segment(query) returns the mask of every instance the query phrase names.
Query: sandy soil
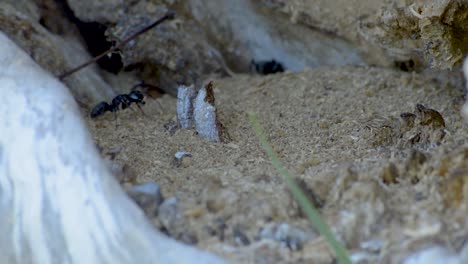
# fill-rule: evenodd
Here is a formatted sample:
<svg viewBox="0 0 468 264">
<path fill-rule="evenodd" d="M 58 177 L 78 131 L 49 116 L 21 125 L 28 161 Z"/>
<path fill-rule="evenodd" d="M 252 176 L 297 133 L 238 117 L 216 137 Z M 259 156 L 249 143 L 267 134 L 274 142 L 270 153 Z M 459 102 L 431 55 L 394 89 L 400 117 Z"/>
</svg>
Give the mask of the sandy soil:
<svg viewBox="0 0 468 264">
<path fill-rule="evenodd" d="M 382 39 L 412 49 L 404 40 L 414 41 L 423 49 L 416 56 L 424 60 L 426 41 L 450 39 L 441 33 L 464 32 L 465 9 L 453 1 L 453 12 L 435 20 L 441 23 L 456 14 L 453 24 L 427 24 L 424 19 L 415 18 L 405 1 L 369 0 L 338 1 L 280 0 L 259 1 L 254 9 L 263 20 L 256 20 L 246 12 L 230 8 L 232 1 L 212 1 L 214 16 L 197 19 L 196 6 L 208 13 L 206 1 L 191 0 L 178 9 L 179 1 L 130 1 L 119 10 L 89 7 L 95 0 L 80 4 L 84 15 L 110 15 L 104 22 L 115 21 L 117 12 L 129 11 L 121 18 L 121 25 L 134 29 L 125 19 L 139 20 L 141 14 L 151 20 L 167 6 L 179 10 L 180 18 L 159 28 L 153 34 L 140 37 L 140 45 L 148 36 L 147 44 L 135 49 L 143 60 L 131 63 L 149 65 L 149 73 L 127 72 L 116 76 L 92 66 L 69 78 L 66 83 L 81 105 L 92 135 L 104 153 L 119 153 L 111 163 L 125 187 L 152 181 L 158 182 L 166 199 L 177 197 L 175 209 L 148 215 L 156 227 L 177 239 L 223 256 L 234 263 L 334 263 L 324 241 L 310 225 L 290 195 L 262 149 L 248 121 L 246 111 L 257 112 L 272 144 L 286 166 L 295 176 L 339 239 L 361 263 L 400 263 L 407 254 L 430 246 L 439 245 L 452 252 L 459 252 L 468 238 L 468 126 L 461 121 L 460 109 L 464 101 L 463 86 L 457 73 L 447 74 L 422 68 L 420 73 L 409 73 L 387 68 L 348 66 L 308 69 L 300 72 L 261 76 L 234 74 L 232 78 L 214 80 L 216 102 L 220 120 L 229 133 L 230 141 L 218 144 L 201 140 L 193 130 L 176 129 L 176 99 L 168 95 L 155 99 L 148 98 L 144 116 L 135 109 L 118 112 L 117 122 L 110 113 L 93 120 L 89 119 L 90 104 L 109 99 L 142 80 L 163 87 L 191 77 L 190 73 L 205 77 L 226 70 L 226 65 L 213 54 L 212 45 L 219 47 L 228 65 L 247 63 L 256 55 L 255 50 L 238 50 L 234 40 L 258 45 L 268 58 L 285 59 L 287 54 L 299 60 L 328 59 L 304 65 L 343 65 L 344 57 L 359 50 L 368 64 L 394 66 L 396 60 L 387 58 L 382 50 L 363 38 L 357 29 L 363 19 L 373 26 L 382 5 L 397 2 L 406 8 L 393 9 L 391 19 L 384 20 L 385 31 L 376 28 Z M 0 27 L 40 64 L 55 75 L 89 58 L 78 32 L 56 1 L 44 1 L 42 6 L 31 0 L 8 0 L 0 4 Z M 333 49 L 337 42 L 333 33 L 359 47 L 347 49 Z M 192 156 L 175 163 L 174 156 L 177 151 L 188 151 Z M 257 24 L 257 30 L 245 37 L 243 24 Z M 420 16 L 431 11 L 432 4 L 417 11 Z M 413 39 L 413 32 L 421 32 L 430 37 Z M 127 59 L 133 56 L 130 49 L 123 52 Z M 321 46 L 311 53 L 312 43 Z M 81 9 L 72 7 L 79 18 Z M 311 29 L 324 31 L 317 36 Z M 450 55 L 458 61 L 462 58 Z"/>
<path fill-rule="evenodd" d="M 175 120 L 176 99 L 169 96 L 148 100 L 144 108 L 146 117 L 136 111 L 127 110 L 119 112 L 117 122 L 110 113 L 88 122 L 91 132 L 104 152 L 122 148 L 114 161 L 135 175 L 137 184 L 155 180 L 161 186 L 164 197 L 177 197 L 182 218 L 168 228 L 163 226 L 157 216 L 152 216 L 154 224 L 176 238 L 221 255 L 236 263 L 332 263 L 333 259 L 323 241 L 311 227 L 289 194 L 278 173 L 274 170 L 253 131 L 246 115 L 247 110 L 257 112 L 272 144 L 286 166 L 294 174 L 318 205 L 322 214 L 339 238 L 355 257 L 362 257 L 371 263 L 397 263 L 408 253 L 435 243 L 458 252 L 468 237 L 468 183 L 468 127 L 462 123 L 459 112 L 463 99 L 462 88 L 428 76 L 379 68 L 357 67 L 309 69 L 301 73 L 288 73 L 265 76 L 239 76 L 214 81 L 216 102 L 221 121 L 230 135 L 230 142 L 218 144 L 201 140 L 193 130 L 168 129 Z M 284 222 L 288 227 L 284 239 L 266 239 L 265 230 Z M 176 151 L 188 151 L 193 155 L 179 164 L 173 163 Z M 414 123 L 399 115 L 414 112 Z M 414 110 L 417 104 L 425 105 L 423 111 Z M 438 115 L 428 109 L 436 110 L 443 117 L 444 125 Z"/>
</svg>

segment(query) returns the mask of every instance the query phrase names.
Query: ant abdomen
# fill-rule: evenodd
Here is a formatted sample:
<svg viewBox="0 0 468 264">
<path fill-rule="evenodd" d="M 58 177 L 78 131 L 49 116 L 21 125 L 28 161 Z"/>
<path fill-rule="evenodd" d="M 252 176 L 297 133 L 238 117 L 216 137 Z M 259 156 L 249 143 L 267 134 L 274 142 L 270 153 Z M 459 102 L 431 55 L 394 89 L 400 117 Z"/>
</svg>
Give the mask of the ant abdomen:
<svg viewBox="0 0 468 264">
<path fill-rule="evenodd" d="M 95 118 L 105 113 L 105 112 L 110 110 L 110 105 L 106 102 L 103 101 L 98 104 L 92 109 L 90 114 L 91 118 Z"/>
</svg>

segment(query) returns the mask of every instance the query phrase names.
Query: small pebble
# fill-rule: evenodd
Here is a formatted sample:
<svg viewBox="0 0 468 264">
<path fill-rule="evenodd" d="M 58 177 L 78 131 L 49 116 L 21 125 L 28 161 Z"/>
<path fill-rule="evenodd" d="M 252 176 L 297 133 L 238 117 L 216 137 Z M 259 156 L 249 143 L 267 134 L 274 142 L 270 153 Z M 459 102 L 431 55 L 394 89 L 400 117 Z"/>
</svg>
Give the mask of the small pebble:
<svg viewBox="0 0 468 264">
<path fill-rule="evenodd" d="M 273 240 L 279 242 L 285 246 L 292 250 L 299 250 L 303 247 L 301 246 L 310 239 L 305 232 L 297 228 L 292 227 L 286 223 L 282 223 L 278 224 L 274 224 L 260 229 L 258 236 L 261 239 L 266 239 Z"/>
<path fill-rule="evenodd" d="M 127 190 L 128 195 L 144 210 L 147 215 L 151 217 L 155 215 L 158 209 L 158 206 L 162 203 L 164 199 L 161 193 L 160 187 L 157 183 L 153 182 L 149 182 L 143 184 L 131 186 Z"/>
<path fill-rule="evenodd" d="M 407 264 L 435 264 L 439 263 L 450 264 L 458 264 L 467 263 L 462 260 L 463 256 L 460 256 L 448 249 L 444 247 L 436 245 L 436 246 L 427 247 L 414 253 L 413 253 L 405 258 L 402 263 Z"/>
<path fill-rule="evenodd" d="M 225 231 L 227 227 L 227 226 L 224 219 L 222 218 L 217 218 L 215 221 L 216 229 L 218 236 L 218 237 L 220 241 L 224 241 L 225 237 Z"/>
<path fill-rule="evenodd" d="M 184 233 L 179 234 L 177 238 L 177 240 L 178 240 L 186 244 L 191 245 L 196 245 L 198 242 L 198 238 L 193 234 L 186 232 L 182 232 Z"/>
<path fill-rule="evenodd" d="M 185 151 L 179 151 L 175 153 L 174 158 L 172 164 L 175 167 L 183 167 L 185 168 L 190 166 L 191 164 L 192 153 Z"/>
<path fill-rule="evenodd" d="M 239 227 L 235 227 L 233 231 L 234 239 L 237 245 L 242 246 L 246 246 L 250 244 L 250 241 L 247 236 L 243 233 Z"/>
<path fill-rule="evenodd" d="M 186 156 L 190 157 L 192 156 L 190 152 L 183 151 L 179 151 L 175 153 L 175 158 L 178 159 L 182 159 L 184 157 L 188 157 Z"/>
<path fill-rule="evenodd" d="M 171 120 L 165 124 L 164 123 L 164 127 L 168 133 L 172 136 L 173 136 L 179 127 L 177 123 L 177 122 L 173 121 L 175 120 Z"/>
<path fill-rule="evenodd" d="M 213 213 L 217 213 L 223 210 L 231 208 L 239 199 L 239 195 L 235 192 L 231 190 L 227 189 L 215 188 L 210 188 L 212 189 L 207 188 L 203 195 L 203 200 L 209 212 Z"/>
<path fill-rule="evenodd" d="M 158 211 L 158 217 L 163 227 L 167 229 L 168 233 L 172 235 L 184 233 L 183 226 L 184 228 L 184 217 L 182 213 L 179 209 L 179 202 L 176 197 L 172 197 L 167 199 L 159 206 Z"/>
<path fill-rule="evenodd" d="M 382 171 L 380 176 L 383 182 L 388 185 L 390 184 L 394 184 L 398 183 L 398 179 L 399 175 L 398 169 L 394 163 L 390 162 L 387 166 L 384 167 Z"/>
<path fill-rule="evenodd" d="M 184 214 L 186 217 L 190 217 L 197 218 L 201 216 L 205 213 L 205 208 L 203 207 L 197 207 L 188 210 L 184 212 Z"/>
<path fill-rule="evenodd" d="M 373 239 L 365 241 L 364 241 L 360 243 L 360 248 L 370 252 L 377 253 L 381 251 L 385 244 L 385 241 L 380 239 Z"/>
</svg>

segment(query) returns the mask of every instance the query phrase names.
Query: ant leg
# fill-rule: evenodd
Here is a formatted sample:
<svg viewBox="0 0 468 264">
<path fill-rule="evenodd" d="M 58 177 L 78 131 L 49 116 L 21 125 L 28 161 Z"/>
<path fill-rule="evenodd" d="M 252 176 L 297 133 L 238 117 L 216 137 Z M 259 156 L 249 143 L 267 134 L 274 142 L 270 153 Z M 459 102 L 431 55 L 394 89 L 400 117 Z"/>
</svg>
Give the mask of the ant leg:
<svg viewBox="0 0 468 264">
<path fill-rule="evenodd" d="M 134 113 L 136 110 L 134 108 L 129 105 L 128 108 L 132 110 Z M 139 107 L 138 104 L 137 106 Z"/>
<path fill-rule="evenodd" d="M 146 117 L 147 116 L 141 107 L 139 103 L 136 104 L 139 110 L 141 111 L 142 115 Z"/>
<path fill-rule="evenodd" d="M 139 83 L 135 85 L 131 88 L 131 91 L 135 90 L 139 87 L 144 87 L 148 85 L 146 84 L 145 84 L 144 80 Z"/>
<path fill-rule="evenodd" d="M 119 126 L 119 119 L 117 117 L 117 111 L 113 111 L 114 119 L 114 121 L 117 129 Z"/>
<path fill-rule="evenodd" d="M 156 102 L 158 106 L 158 110 L 160 114 L 163 114 L 163 108 L 160 102 L 156 99 L 154 100 L 152 100 Z"/>
</svg>

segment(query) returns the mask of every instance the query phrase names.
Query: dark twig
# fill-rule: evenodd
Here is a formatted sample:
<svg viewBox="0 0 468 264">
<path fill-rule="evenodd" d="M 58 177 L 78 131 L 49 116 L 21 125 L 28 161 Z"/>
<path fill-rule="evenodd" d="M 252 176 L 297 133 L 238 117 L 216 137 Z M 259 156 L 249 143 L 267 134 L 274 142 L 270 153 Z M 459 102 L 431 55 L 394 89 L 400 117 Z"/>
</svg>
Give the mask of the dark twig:
<svg viewBox="0 0 468 264">
<path fill-rule="evenodd" d="M 97 61 L 106 55 L 119 49 L 130 41 L 142 34 L 144 33 L 168 19 L 172 19 L 175 17 L 175 13 L 173 11 L 169 11 L 162 17 L 156 21 L 130 36 L 125 39 L 117 44 L 106 51 L 86 62 L 60 75 L 57 77 L 61 80 L 76 72 Z"/>
</svg>

